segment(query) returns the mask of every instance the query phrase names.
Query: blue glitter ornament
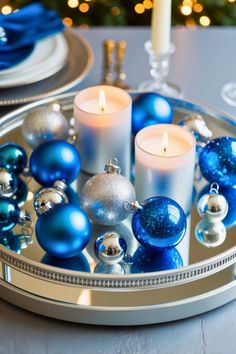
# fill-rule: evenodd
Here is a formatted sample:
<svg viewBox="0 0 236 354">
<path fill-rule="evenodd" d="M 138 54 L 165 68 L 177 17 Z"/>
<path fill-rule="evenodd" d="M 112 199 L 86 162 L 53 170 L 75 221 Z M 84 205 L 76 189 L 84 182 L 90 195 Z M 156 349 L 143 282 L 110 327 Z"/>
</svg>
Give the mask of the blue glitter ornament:
<svg viewBox="0 0 236 354">
<path fill-rule="evenodd" d="M 226 216 L 222 221 L 225 226 L 225 227 L 229 228 L 234 226 L 235 224 L 236 226 L 236 210 L 235 206 L 236 196 L 236 186 L 232 187 L 223 187 L 219 186 L 219 193 L 224 196 L 227 201 L 228 205 L 228 212 Z M 204 195 L 208 193 L 209 193 L 210 187 L 212 186 L 208 184 L 200 191 L 198 196 L 198 200 Z"/>
<path fill-rule="evenodd" d="M 164 97 L 156 93 L 145 93 L 140 95 L 135 98 L 132 107 L 132 132 L 135 136 L 138 131 L 145 127 L 150 125 L 168 123 L 172 123 L 174 114 L 173 115 L 173 110 L 168 100 Z"/>
<path fill-rule="evenodd" d="M 74 257 L 86 247 L 90 237 L 90 222 L 83 210 L 70 204 L 58 204 L 45 215 L 40 215 L 36 223 L 36 237 L 41 247 L 52 256 L 58 258 L 67 258 Z"/>
<path fill-rule="evenodd" d="M 32 175 L 39 184 L 46 186 L 52 186 L 56 180 L 62 180 L 69 184 L 76 179 L 79 174 L 80 170 L 80 156 L 75 146 L 65 141 L 59 140 L 53 140 L 44 143 L 38 146 L 33 152 L 31 156 L 29 165 L 30 169 Z"/>
<path fill-rule="evenodd" d="M 222 137 L 211 140 L 203 149 L 199 157 L 199 164 L 201 172 L 205 179 L 211 183 L 215 182 L 221 186 L 230 187 L 236 185 L 236 139 L 231 137 Z"/>
<path fill-rule="evenodd" d="M 11 230 L 17 223 L 19 219 L 20 215 L 20 211 L 16 202 L 15 203 L 12 199 L 5 197 L 0 197 L 0 232 L 5 232 Z"/>
<path fill-rule="evenodd" d="M 90 267 L 86 257 L 81 253 L 74 257 L 66 259 L 61 259 L 52 257 L 48 254 L 46 253 L 43 257 L 41 261 L 43 264 L 47 264 L 47 265 L 70 270 L 75 271 L 90 272 Z"/>
<path fill-rule="evenodd" d="M 25 150 L 19 145 L 15 143 L 11 142 L 0 146 L 0 167 L 3 168 L 7 169 L 9 171 L 13 172 L 17 175 L 23 172 L 23 171 L 27 164 L 27 156 Z"/>
<path fill-rule="evenodd" d="M 178 251 L 174 248 L 160 252 L 157 251 L 150 248 L 140 246 L 135 253 L 133 257 L 133 263 L 131 267 L 131 273 L 143 273 L 161 271 L 179 268 L 183 266 L 183 261 L 181 256 Z"/>
<path fill-rule="evenodd" d="M 162 197 L 153 197 L 146 199 L 136 211 L 133 216 L 132 221 L 132 229 L 135 237 L 141 245 L 154 248 L 158 250 L 162 250 L 172 248 L 176 246 L 181 241 L 185 234 L 186 230 L 186 217 L 180 205 L 170 198 Z"/>
</svg>

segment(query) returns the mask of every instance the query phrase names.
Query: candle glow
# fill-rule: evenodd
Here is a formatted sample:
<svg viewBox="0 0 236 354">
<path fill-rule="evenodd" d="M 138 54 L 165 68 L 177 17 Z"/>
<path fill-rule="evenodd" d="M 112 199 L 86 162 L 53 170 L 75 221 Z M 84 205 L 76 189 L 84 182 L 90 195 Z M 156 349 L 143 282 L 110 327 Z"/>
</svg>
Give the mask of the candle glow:
<svg viewBox="0 0 236 354">
<path fill-rule="evenodd" d="M 99 109 L 103 112 L 105 111 L 106 101 L 105 91 L 102 88 L 99 92 Z"/>
<path fill-rule="evenodd" d="M 164 152 L 168 152 L 167 151 L 169 140 L 168 133 L 165 131 L 163 134 L 162 140 L 162 144 Z"/>
</svg>

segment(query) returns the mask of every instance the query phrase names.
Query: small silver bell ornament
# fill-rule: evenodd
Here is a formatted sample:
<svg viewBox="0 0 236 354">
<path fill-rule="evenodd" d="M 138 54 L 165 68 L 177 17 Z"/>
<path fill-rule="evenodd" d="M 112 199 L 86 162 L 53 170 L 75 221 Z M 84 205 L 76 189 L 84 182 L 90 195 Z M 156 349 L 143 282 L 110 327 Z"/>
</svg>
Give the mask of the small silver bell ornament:
<svg viewBox="0 0 236 354">
<path fill-rule="evenodd" d="M 14 195 L 17 189 L 17 177 L 4 168 L 0 168 L 0 196 L 3 196 L 10 197 Z"/>
<path fill-rule="evenodd" d="M 65 140 L 68 138 L 69 130 L 69 126 L 67 121 L 60 108 L 60 105 L 56 103 L 52 103 L 51 105 L 37 108 L 27 113 L 24 119 L 22 127 L 22 132 L 25 140 L 32 149 L 36 148 L 40 144 L 46 141 L 53 139 Z"/>
<path fill-rule="evenodd" d="M 122 261 L 126 253 L 127 249 L 127 245 L 125 239 L 120 236 L 117 232 L 108 232 L 98 237 L 98 238 L 95 243 L 95 252 L 98 258 L 103 262 L 107 264 L 112 265 L 118 263 Z"/>
<path fill-rule="evenodd" d="M 205 142 L 205 143 L 212 138 L 213 134 L 211 130 L 208 127 L 205 121 L 201 115 L 199 114 L 194 114 L 189 116 L 188 116 L 182 120 L 179 124 L 192 133 L 193 133 L 197 141 L 201 142 Z"/>
<path fill-rule="evenodd" d="M 62 181 L 56 181 L 53 185 L 52 187 L 44 188 L 39 191 L 36 195 L 35 197 L 34 204 L 35 210 L 38 215 L 42 215 L 47 213 L 50 210 L 57 204 L 63 204 L 68 203 L 68 199 L 66 194 L 65 191 L 67 187 L 67 185 Z"/>
<path fill-rule="evenodd" d="M 129 216 L 129 212 L 125 209 L 124 204 L 136 200 L 134 187 L 128 179 L 120 174 L 121 172 L 117 159 L 113 158 L 105 167 L 105 172 L 94 176 L 86 182 L 81 192 L 81 206 L 85 211 L 89 217 L 95 224 L 106 225 L 116 225 L 125 219 Z"/>
<path fill-rule="evenodd" d="M 202 244 L 207 247 L 216 247 L 222 244 L 226 237 L 226 229 L 222 221 L 226 216 L 228 212 L 228 205 L 227 201 L 223 195 L 218 193 L 219 187 L 217 183 L 212 183 L 210 189 L 209 193 L 205 194 L 199 199 L 198 204 L 198 211 L 199 215 L 203 218 L 196 226 L 195 230 L 195 234 L 198 241 Z"/>
</svg>

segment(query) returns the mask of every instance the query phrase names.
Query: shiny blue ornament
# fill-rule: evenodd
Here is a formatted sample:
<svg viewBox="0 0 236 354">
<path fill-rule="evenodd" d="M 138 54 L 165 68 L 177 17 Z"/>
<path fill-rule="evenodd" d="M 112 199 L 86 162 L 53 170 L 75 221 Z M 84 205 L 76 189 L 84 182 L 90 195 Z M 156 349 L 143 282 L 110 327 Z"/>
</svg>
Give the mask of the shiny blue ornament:
<svg viewBox="0 0 236 354">
<path fill-rule="evenodd" d="M 16 174 L 17 175 L 23 172 L 23 171 L 27 164 L 27 156 L 25 150 L 19 145 L 15 143 L 11 142 L 0 146 L 0 167 L 12 172 Z"/>
<path fill-rule="evenodd" d="M 78 193 L 73 190 L 72 187 L 68 186 L 65 192 L 68 199 L 68 203 L 73 204 L 75 206 L 80 207 L 80 199 Z"/>
<path fill-rule="evenodd" d="M 20 237 L 12 232 L 13 231 L 11 231 L 4 233 L 0 233 L 0 244 L 4 246 L 6 248 L 18 254 L 21 254 L 21 245 L 22 245 Z"/>
<path fill-rule="evenodd" d="M 171 106 L 168 99 L 156 93 L 145 93 L 141 94 L 134 99 L 132 107 L 132 133 L 135 135 L 143 128 L 150 125 L 172 123 L 174 114 Z"/>
<path fill-rule="evenodd" d="M 236 139 L 231 137 L 221 137 L 210 141 L 203 149 L 199 157 L 199 164 L 201 172 L 205 179 L 211 183 L 215 182 L 221 186 L 230 187 L 236 185 Z"/>
<path fill-rule="evenodd" d="M 17 180 L 17 188 L 16 192 L 12 198 L 18 205 L 20 207 L 22 207 L 25 203 L 27 199 L 28 192 L 28 188 L 26 183 L 19 178 Z"/>
<path fill-rule="evenodd" d="M 58 204 L 50 211 L 44 215 L 40 215 L 36 223 L 36 237 L 41 247 L 49 254 L 53 257 L 60 258 L 69 258 L 78 255 L 86 246 L 89 241 L 90 235 L 90 222 L 87 216 L 83 210 L 70 204 Z"/>
<path fill-rule="evenodd" d="M 232 227 L 236 225 L 236 186 L 232 187 L 225 187 L 219 186 L 219 194 L 223 195 L 227 201 L 228 205 L 228 212 L 226 216 L 222 221 L 226 228 L 228 228 Z M 211 186 L 212 185 L 208 184 L 200 191 L 198 196 L 198 200 L 205 194 L 209 193 Z"/>
<path fill-rule="evenodd" d="M 175 247 L 174 248 L 160 252 L 150 248 L 140 246 L 135 253 L 133 257 L 133 262 L 131 268 L 131 273 L 144 273 L 160 271 L 175 269 L 179 268 L 183 266 L 183 261 L 181 256 Z"/>
<path fill-rule="evenodd" d="M 20 213 L 17 203 L 11 199 L 7 197 L 0 197 L 0 232 L 5 232 L 11 230 L 17 223 L 19 219 Z"/>
<path fill-rule="evenodd" d="M 76 179 L 79 174 L 80 170 L 80 155 L 75 146 L 65 141 L 59 140 L 52 140 L 41 144 L 34 150 L 31 156 L 29 165 L 30 169 L 32 175 L 38 183 L 44 186 L 52 186 L 56 180 L 62 180 L 69 184 Z"/>
<path fill-rule="evenodd" d="M 55 258 L 46 253 L 43 257 L 41 261 L 42 263 L 47 265 L 56 267 L 70 270 L 75 271 L 90 272 L 90 267 L 86 257 L 81 253 L 74 257 L 66 259 L 63 259 Z"/>
<path fill-rule="evenodd" d="M 152 197 L 147 199 L 142 203 L 140 208 L 134 213 L 132 220 L 132 229 L 135 237 L 141 245 L 154 248 L 158 250 L 162 250 L 172 248 L 176 246 L 181 241 L 185 234 L 186 230 L 186 217 L 180 205 L 170 198 L 162 197 Z"/>
</svg>

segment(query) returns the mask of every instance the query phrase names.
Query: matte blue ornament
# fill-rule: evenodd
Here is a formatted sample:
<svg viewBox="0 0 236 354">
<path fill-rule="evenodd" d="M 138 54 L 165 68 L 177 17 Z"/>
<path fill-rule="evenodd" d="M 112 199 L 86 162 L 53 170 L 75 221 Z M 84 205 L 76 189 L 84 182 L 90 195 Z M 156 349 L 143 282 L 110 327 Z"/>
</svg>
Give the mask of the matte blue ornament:
<svg viewBox="0 0 236 354">
<path fill-rule="evenodd" d="M 201 172 L 205 179 L 211 183 L 215 182 L 222 186 L 228 187 L 236 185 L 236 139 L 231 137 L 222 137 L 211 140 L 203 149 L 199 157 L 199 164 Z"/>
<path fill-rule="evenodd" d="M 232 187 L 223 187 L 219 186 L 219 193 L 224 196 L 227 201 L 228 205 L 228 212 L 226 216 L 222 221 L 226 228 L 228 228 L 233 227 L 236 223 L 236 209 L 235 205 L 236 201 L 236 186 Z M 200 191 L 198 196 L 198 200 L 205 194 L 209 193 L 211 186 L 212 185 L 208 184 Z"/>
<path fill-rule="evenodd" d="M 47 264 L 47 265 L 70 270 L 75 271 L 90 272 L 90 267 L 86 257 L 81 253 L 74 257 L 66 259 L 61 259 L 52 257 L 48 254 L 46 253 L 43 257 L 41 261 L 43 264 Z"/>
<path fill-rule="evenodd" d="M 0 197 L 0 232 L 5 232 L 11 230 L 17 223 L 19 219 L 20 213 L 20 211 L 16 202 L 9 198 L 5 197 Z"/>
<path fill-rule="evenodd" d="M 138 131 L 147 126 L 157 124 L 172 123 L 174 114 L 173 115 L 173 110 L 167 98 L 164 97 L 156 93 L 145 93 L 136 97 L 133 102 L 132 109 L 132 132 L 135 136 Z"/>
<path fill-rule="evenodd" d="M 75 146 L 65 141 L 59 140 L 53 140 L 44 143 L 38 146 L 33 152 L 31 156 L 29 165 L 30 169 L 32 175 L 38 183 L 44 186 L 52 186 L 56 180 L 62 180 L 69 184 L 76 179 L 79 174 L 80 170 L 80 155 Z"/>
<path fill-rule="evenodd" d="M 163 250 L 175 247 L 180 242 L 184 236 L 186 231 L 186 217 L 180 205 L 170 198 L 162 197 L 152 197 L 145 200 L 134 214 L 132 220 L 132 228 L 134 235 L 140 244 L 147 247 L 152 247 L 158 250 Z"/>
<path fill-rule="evenodd" d="M 0 146 L 0 166 L 1 168 L 5 168 L 9 171 L 13 172 L 18 175 L 18 174 L 22 173 L 27 164 L 27 156 L 25 150 L 19 145 L 15 143 L 11 142 Z"/>
<path fill-rule="evenodd" d="M 58 204 L 45 215 L 40 215 L 36 223 L 36 236 L 39 244 L 47 253 L 56 258 L 69 258 L 78 255 L 86 246 L 89 241 L 90 235 L 90 222 L 87 216 L 83 210 L 70 204 Z"/>
<path fill-rule="evenodd" d="M 21 245 L 22 245 L 20 237 L 19 237 L 11 231 L 4 233 L 0 233 L 0 244 L 4 246 L 5 248 L 9 249 L 14 252 L 18 254 L 21 254 Z"/>
<path fill-rule="evenodd" d="M 183 266 L 183 261 L 181 256 L 175 247 L 174 248 L 160 252 L 157 251 L 150 248 L 140 246 L 137 250 L 133 256 L 133 263 L 131 267 L 131 273 L 144 273 L 160 271 L 175 269 L 179 268 Z"/>
</svg>

